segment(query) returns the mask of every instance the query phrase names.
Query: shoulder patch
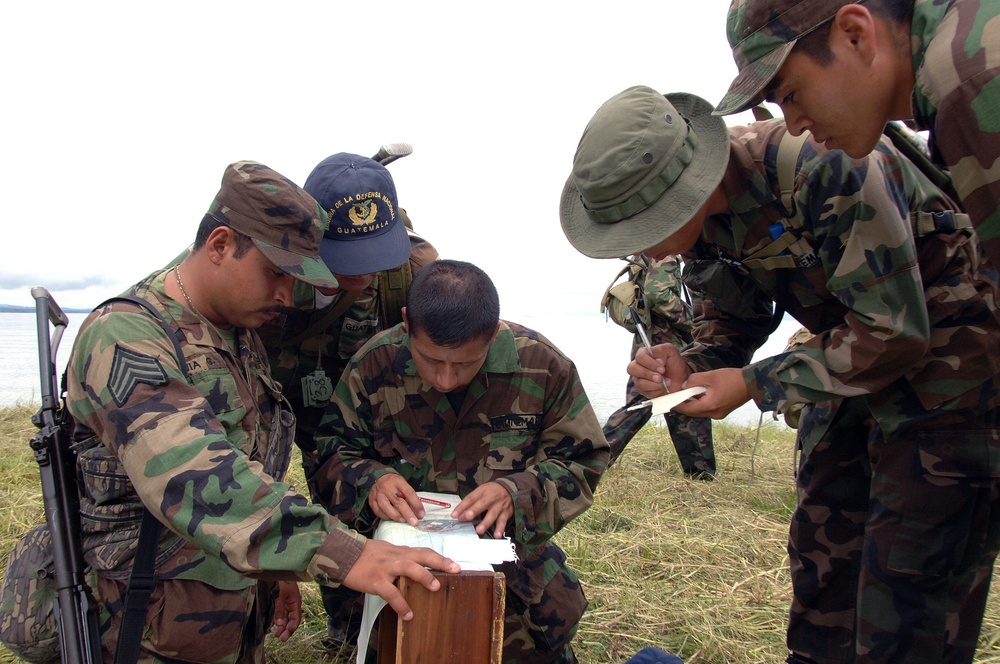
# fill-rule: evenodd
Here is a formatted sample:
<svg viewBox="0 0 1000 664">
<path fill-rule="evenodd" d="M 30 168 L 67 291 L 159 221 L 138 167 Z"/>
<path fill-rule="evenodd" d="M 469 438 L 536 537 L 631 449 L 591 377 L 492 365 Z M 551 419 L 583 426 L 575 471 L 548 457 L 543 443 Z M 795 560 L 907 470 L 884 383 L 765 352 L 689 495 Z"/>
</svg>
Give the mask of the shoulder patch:
<svg viewBox="0 0 1000 664">
<path fill-rule="evenodd" d="M 168 381 L 166 373 L 161 365 L 159 360 L 116 345 L 108 384 L 108 388 L 117 405 L 121 407 L 126 403 L 136 385 L 145 384 L 156 386 L 165 385 Z"/>
</svg>

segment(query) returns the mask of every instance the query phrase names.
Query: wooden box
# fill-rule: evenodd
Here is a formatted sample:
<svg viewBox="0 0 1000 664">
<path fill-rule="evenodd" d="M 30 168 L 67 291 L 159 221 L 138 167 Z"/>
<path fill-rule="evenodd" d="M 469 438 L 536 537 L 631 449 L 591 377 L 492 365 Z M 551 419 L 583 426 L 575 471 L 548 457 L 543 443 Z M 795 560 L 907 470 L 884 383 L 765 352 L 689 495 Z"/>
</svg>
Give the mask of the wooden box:
<svg viewBox="0 0 1000 664">
<path fill-rule="evenodd" d="M 402 576 L 396 582 L 414 613 L 412 621 L 401 621 L 390 607 L 386 607 L 379 616 L 378 664 L 500 664 L 503 639 L 505 597 L 505 578 L 502 573 L 489 571 L 470 571 L 457 574 L 434 573 L 442 587 L 436 592 L 429 591 L 417 582 Z"/>
</svg>

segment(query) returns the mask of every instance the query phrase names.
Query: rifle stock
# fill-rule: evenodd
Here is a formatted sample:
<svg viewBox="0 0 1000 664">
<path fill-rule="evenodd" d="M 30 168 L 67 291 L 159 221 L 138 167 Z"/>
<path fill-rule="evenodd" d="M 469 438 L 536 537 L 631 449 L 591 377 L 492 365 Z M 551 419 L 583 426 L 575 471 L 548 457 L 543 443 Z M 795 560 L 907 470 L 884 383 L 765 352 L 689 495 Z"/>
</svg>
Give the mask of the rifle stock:
<svg viewBox="0 0 1000 664">
<path fill-rule="evenodd" d="M 63 405 L 61 409 L 55 360 L 59 342 L 68 323 L 67 317 L 43 287 L 33 287 L 31 293 L 36 305 L 42 407 L 31 419 L 39 431 L 30 443 L 39 466 L 46 519 L 51 533 L 56 593 L 56 619 L 58 623 L 62 662 L 69 664 L 96 664 L 101 662 L 97 607 L 86 581 L 85 566 L 79 529 L 79 500 L 76 484 L 76 457 L 63 426 L 69 416 Z M 49 324 L 55 327 L 50 341 Z"/>
</svg>

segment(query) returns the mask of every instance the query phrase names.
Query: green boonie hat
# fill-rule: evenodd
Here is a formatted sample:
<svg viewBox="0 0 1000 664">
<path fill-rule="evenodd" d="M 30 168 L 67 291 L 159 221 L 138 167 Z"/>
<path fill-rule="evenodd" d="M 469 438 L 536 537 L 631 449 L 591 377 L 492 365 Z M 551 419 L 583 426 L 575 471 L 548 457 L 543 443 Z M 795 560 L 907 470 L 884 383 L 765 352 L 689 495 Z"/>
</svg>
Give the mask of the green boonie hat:
<svg viewBox="0 0 1000 664">
<path fill-rule="evenodd" d="M 299 280 L 320 288 L 338 288 L 338 282 L 319 256 L 319 247 L 328 223 L 328 217 L 313 197 L 293 182 L 265 165 L 252 161 L 241 161 L 229 165 L 223 175 L 221 187 L 207 214 L 220 222 L 250 237 L 262 253 L 278 268 Z"/>
<path fill-rule="evenodd" d="M 730 146 L 728 132 L 723 119 L 713 116 L 711 104 L 697 96 L 683 93 L 662 95 L 648 86 L 633 86 L 614 96 L 602 105 L 587 125 L 574 156 L 572 172 L 563 189 L 560 205 L 561 226 L 569 242 L 584 255 L 595 258 L 615 258 L 636 254 L 658 244 L 682 228 L 704 204 L 720 183 L 728 163 Z"/>
<path fill-rule="evenodd" d="M 739 73 L 714 111 L 715 115 L 726 115 L 743 111 L 762 101 L 763 92 L 792 50 L 797 40 L 832 18 L 840 8 L 848 4 L 859 4 L 865 0 L 732 0 L 727 19 L 727 35 Z"/>
</svg>

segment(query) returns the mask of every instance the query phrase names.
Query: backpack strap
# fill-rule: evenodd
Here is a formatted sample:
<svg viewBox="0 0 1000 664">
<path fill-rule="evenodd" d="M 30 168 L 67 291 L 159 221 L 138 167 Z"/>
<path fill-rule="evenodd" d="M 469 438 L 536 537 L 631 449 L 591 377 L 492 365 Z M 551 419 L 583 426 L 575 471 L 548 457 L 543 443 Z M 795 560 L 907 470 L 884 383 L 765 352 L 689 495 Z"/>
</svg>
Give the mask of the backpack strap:
<svg viewBox="0 0 1000 664">
<path fill-rule="evenodd" d="M 788 218 L 796 216 L 793 193 L 798 159 L 802 147 L 810 136 L 810 132 L 806 129 L 798 136 L 794 136 L 786 129 L 779 143 L 776 165 L 780 195 L 780 202 Z M 801 227 L 800 218 L 795 225 Z"/>
<path fill-rule="evenodd" d="M 378 280 L 379 303 L 383 329 L 389 329 L 402 321 L 401 309 L 405 306 L 408 289 L 413 277 L 410 261 L 408 260 L 398 267 L 380 272 Z"/>
<path fill-rule="evenodd" d="M 794 268 L 813 265 L 817 260 L 811 246 L 801 237 L 802 217 L 794 202 L 794 187 L 797 171 L 798 160 L 803 146 L 810 137 L 810 132 L 805 130 L 798 136 L 793 136 L 787 129 L 779 141 L 776 164 L 779 192 L 779 202 L 784 213 L 784 219 L 782 223 L 771 224 L 770 229 L 773 242 L 752 254 L 741 262 L 749 268 L 772 270 L 786 268 Z"/>
<path fill-rule="evenodd" d="M 114 660 L 115 664 L 131 664 L 139 659 L 141 639 L 144 629 L 148 601 L 155 586 L 156 578 L 154 573 L 157 544 L 163 525 L 149 510 L 144 507 L 135 557 L 125 593 L 121 622 Z M 101 303 L 97 308 L 116 301 L 128 301 L 151 313 L 158 321 L 173 344 L 181 370 L 188 377 L 184 353 L 176 334 L 159 311 L 144 299 L 129 295 L 110 298 Z"/>
<path fill-rule="evenodd" d="M 379 291 L 379 312 L 380 320 L 383 329 L 389 329 L 402 321 L 402 309 L 405 305 L 409 287 L 414 275 L 412 257 L 398 267 L 380 272 L 378 277 Z M 411 248 L 427 241 L 412 229 L 412 225 L 405 211 L 400 207 L 400 213 L 406 227 Z"/>
</svg>

